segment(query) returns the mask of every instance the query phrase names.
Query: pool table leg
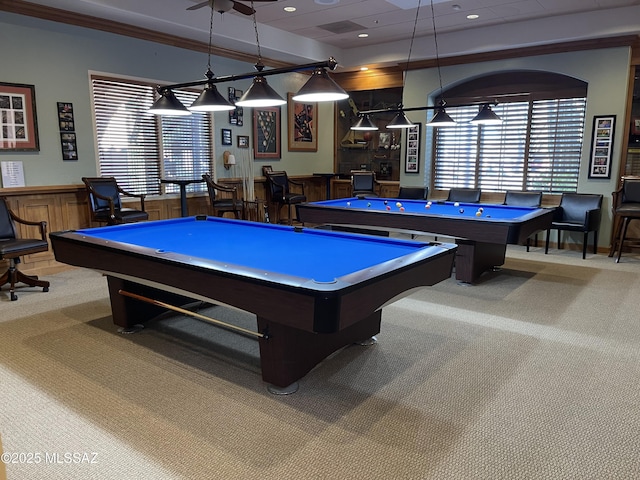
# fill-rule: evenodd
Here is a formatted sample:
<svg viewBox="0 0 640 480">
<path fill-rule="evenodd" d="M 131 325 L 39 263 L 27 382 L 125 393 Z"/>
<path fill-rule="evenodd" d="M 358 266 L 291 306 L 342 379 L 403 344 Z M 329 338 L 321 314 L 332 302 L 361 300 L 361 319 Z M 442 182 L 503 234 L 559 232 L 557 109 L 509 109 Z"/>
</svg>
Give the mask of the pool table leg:
<svg viewBox="0 0 640 480">
<path fill-rule="evenodd" d="M 258 317 L 258 328 L 261 333 L 268 332 L 269 337 L 259 339 L 260 355 L 263 380 L 267 383 L 288 391 L 295 387 L 289 388 L 332 353 L 347 345 L 373 337 L 380 332 L 381 316 L 381 309 L 369 316 L 337 332 L 321 334 L 302 330 L 275 322 L 262 317 Z"/>
<path fill-rule="evenodd" d="M 491 243 L 479 242 L 463 239 L 457 239 L 456 242 L 458 246 L 455 258 L 455 272 L 456 280 L 465 283 L 475 283 L 483 272 L 504 264 L 506 256 L 506 245 Z"/>
</svg>

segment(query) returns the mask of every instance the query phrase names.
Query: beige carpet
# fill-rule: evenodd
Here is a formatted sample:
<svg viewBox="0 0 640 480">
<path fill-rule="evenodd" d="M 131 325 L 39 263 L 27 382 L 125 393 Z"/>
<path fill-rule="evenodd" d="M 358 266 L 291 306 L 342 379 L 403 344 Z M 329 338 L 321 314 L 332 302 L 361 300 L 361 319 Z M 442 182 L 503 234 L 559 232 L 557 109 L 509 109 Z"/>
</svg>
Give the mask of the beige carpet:
<svg viewBox="0 0 640 480">
<path fill-rule="evenodd" d="M 243 479 L 640 479 L 640 315 L 640 255 L 627 255 L 619 265 L 603 254 L 582 259 L 577 251 L 525 252 L 523 247 L 511 248 L 503 271 L 485 275 L 478 286 L 460 286 L 452 279 L 422 290 L 384 309 L 381 334 L 375 347 L 350 346 L 324 362 L 302 380 L 298 393 L 288 396 L 271 396 L 260 379 L 256 343 L 190 318 L 163 318 L 136 335 L 121 335 L 112 324 L 105 280 L 91 271 L 75 270 L 51 276 L 51 292 L 20 288 L 18 302 L 10 302 L 6 287 L 0 293 L 0 432 L 5 454 L 24 453 L 6 466 L 8 480 L 29 479 Z M 252 326 L 252 317 L 215 307 L 205 313 Z"/>
</svg>

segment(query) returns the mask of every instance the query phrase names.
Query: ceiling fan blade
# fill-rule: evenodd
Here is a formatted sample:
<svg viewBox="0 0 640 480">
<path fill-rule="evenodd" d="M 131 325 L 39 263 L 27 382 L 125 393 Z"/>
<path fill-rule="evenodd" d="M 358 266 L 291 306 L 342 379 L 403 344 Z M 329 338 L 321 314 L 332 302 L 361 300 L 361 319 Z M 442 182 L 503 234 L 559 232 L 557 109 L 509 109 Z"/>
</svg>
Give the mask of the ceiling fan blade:
<svg viewBox="0 0 640 480">
<path fill-rule="evenodd" d="M 251 7 L 233 0 L 233 9 L 245 15 L 252 15 L 256 12 Z"/>
<path fill-rule="evenodd" d="M 196 10 L 204 7 L 209 5 L 211 3 L 207 0 L 187 8 L 186 10 Z"/>
</svg>

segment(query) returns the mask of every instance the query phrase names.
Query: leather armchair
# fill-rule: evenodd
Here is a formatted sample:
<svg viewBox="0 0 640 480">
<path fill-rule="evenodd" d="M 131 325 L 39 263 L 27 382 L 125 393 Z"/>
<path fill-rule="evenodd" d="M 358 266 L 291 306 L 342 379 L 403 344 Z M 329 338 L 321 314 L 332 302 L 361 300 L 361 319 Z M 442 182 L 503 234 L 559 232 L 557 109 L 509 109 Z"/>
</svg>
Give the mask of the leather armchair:
<svg viewBox="0 0 640 480">
<path fill-rule="evenodd" d="M 589 232 L 594 232 L 593 254 L 597 253 L 598 232 L 601 220 L 601 209 L 603 196 L 598 194 L 563 193 L 560 204 L 555 211 L 551 228 L 547 230 L 545 246 L 545 254 L 549 253 L 548 252 L 551 229 L 558 230 L 558 248 L 561 248 L 561 231 L 583 232 L 583 245 L 582 258 L 586 259 L 586 254 Z"/>
<path fill-rule="evenodd" d="M 449 191 L 448 196 L 446 201 L 450 202 L 473 203 L 479 203 L 481 196 L 481 189 L 469 188 L 451 188 Z"/>
</svg>

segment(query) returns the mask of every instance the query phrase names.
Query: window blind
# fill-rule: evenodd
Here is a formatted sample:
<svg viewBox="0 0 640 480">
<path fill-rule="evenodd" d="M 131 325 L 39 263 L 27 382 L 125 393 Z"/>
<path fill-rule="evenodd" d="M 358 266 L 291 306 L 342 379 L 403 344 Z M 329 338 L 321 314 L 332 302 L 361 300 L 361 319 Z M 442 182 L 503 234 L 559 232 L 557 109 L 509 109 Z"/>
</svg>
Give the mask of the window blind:
<svg viewBox="0 0 640 480">
<path fill-rule="evenodd" d="M 501 124 L 476 126 L 468 123 L 478 112 L 478 107 L 460 107 L 446 110 L 459 124 L 455 126 L 437 128 L 435 134 L 434 189 L 446 189 L 457 187 L 467 187 L 480 188 L 485 191 L 528 190 L 538 190 L 548 192 L 575 192 L 577 187 L 583 136 L 586 98 L 519 101 L 499 104 L 492 109 L 504 120 Z"/>
<path fill-rule="evenodd" d="M 114 176 L 121 187 L 134 193 L 161 194 L 160 178 L 167 176 L 195 178 L 201 178 L 202 174 L 211 172 L 211 161 L 213 149 L 212 120 L 210 114 L 195 114 L 184 117 L 165 116 L 159 117 L 148 112 L 156 98 L 155 85 L 98 77 L 93 77 L 92 81 L 98 146 L 99 174 L 105 176 Z M 198 94 L 187 91 L 175 91 L 176 96 L 183 104 L 190 105 Z M 179 186 L 172 184 L 162 184 L 167 193 L 179 192 Z M 187 187 L 188 191 L 205 191 L 205 184 L 192 184 Z"/>
</svg>

